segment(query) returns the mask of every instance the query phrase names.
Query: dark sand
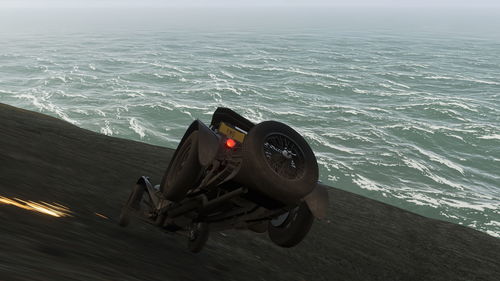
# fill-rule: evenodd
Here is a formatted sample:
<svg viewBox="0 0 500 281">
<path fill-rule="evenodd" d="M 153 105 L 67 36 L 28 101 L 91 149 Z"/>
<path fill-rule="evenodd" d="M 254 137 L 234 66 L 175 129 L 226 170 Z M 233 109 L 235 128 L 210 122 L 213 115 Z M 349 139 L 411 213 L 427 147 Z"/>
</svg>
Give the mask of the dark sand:
<svg viewBox="0 0 500 281">
<path fill-rule="evenodd" d="M 284 249 L 274 246 L 267 238 L 266 234 L 256 234 L 244 231 L 232 231 L 213 233 L 204 251 L 198 254 L 192 254 L 186 250 L 186 240 L 182 237 L 165 233 L 151 226 L 137 221 L 125 229 L 118 227 L 116 221 L 122 203 L 127 197 L 132 184 L 141 175 L 150 175 L 157 183 L 172 154 L 171 149 L 106 136 L 84 130 L 60 120 L 40 114 L 0 104 L 0 196 L 14 196 L 27 200 L 57 202 L 70 207 L 75 217 L 56 218 L 0 204 L 0 281 L 21 280 L 228 280 L 443 280 L 500 280 L 500 240 L 469 228 L 420 216 L 385 204 L 334 188 L 330 190 L 331 207 L 327 221 L 316 222 L 309 236 L 294 249 Z M 109 219 L 98 217 L 95 212 L 107 215 Z"/>
</svg>

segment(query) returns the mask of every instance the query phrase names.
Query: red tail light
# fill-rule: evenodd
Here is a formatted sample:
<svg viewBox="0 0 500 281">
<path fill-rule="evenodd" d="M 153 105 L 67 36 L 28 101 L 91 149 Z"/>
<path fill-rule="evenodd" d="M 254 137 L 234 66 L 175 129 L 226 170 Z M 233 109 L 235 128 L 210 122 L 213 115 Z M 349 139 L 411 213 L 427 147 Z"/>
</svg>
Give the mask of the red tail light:
<svg viewBox="0 0 500 281">
<path fill-rule="evenodd" d="M 236 141 L 230 138 L 229 137 L 226 141 L 226 145 L 228 148 L 232 148 L 235 147 L 236 143 Z"/>
</svg>

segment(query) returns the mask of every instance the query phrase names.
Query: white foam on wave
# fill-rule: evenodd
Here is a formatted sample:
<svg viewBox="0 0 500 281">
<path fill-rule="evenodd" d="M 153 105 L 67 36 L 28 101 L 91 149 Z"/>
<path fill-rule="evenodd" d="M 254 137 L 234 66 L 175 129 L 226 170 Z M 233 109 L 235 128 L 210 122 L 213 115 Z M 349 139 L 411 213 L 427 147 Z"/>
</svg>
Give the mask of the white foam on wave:
<svg viewBox="0 0 500 281">
<path fill-rule="evenodd" d="M 343 152 L 350 154 L 357 155 L 364 155 L 361 153 L 357 152 L 353 149 L 344 146 L 331 144 L 330 142 L 329 142 L 324 138 L 317 134 L 313 132 L 309 131 L 310 132 L 304 132 L 302 135 L 309 139 L 317 142 L 327 147 Z"/>
<path fill-rule="evenodd" d="M 500 83 L 498 82 L 480 79 L 475 78 L 471 77 L 459 76 L 455 77 L 438 75 L 430 75 L 432 76 L 427 76 L 423 78 L 437 80 L 452 80 L 459 81 L 472 82 L 481 84 L 494 85 L 500 85 Z"/>
<path fill-rule="evenodd" d="M 108 120 L 105 120 L 105 126 L 100 128 L 100 132 L 105 135 L 110 136 L 114 135 L 113 134 L 113 132 L 110 126 L 110 124 Z"/>
<path fill-rule="evenodd" d="M 235 77 L 234 75 L 229 73 L 229 72 L 221 70 L 221 73 L 226 76 L 232 79 L 236 78 Z"/>
<path fill-rule="evenodd" d="M 445 107 L 448 106 L 452 106 L 457 107 L 468 110 L 473 112 L 477 112 L 479 111 L 475 108 L 473 108 L 473 105 L 467 105 L 459 102 L 445 101 L 437 101 L 439 102 L 430 103 L 433 105 L 437 105 Z"/>
<path fill-rule="evenodd" d="M 184 100 L 185 103 L 180 103 L 176 101 L 170 99 L 166 99 L 159 102 L 154 105 L 156 106 L 160 106 L 169 110 L 172 110 L 171 106 L 172 107 L 176 109 L 194 110 L 205 111 L 211 108 L 209 105 L 202 107 L 187 103 L 189 102 L 193 103 L 192 102 L 191 100 Z M 164 103 L 168 104 L 166 105 L 162 104 Z"/>
<path fill-rule="evenodd" d="M 500 238 L 500 231 L 498 232 L 497 232 L 490 230 L 486 230 L 485 232 L 490 235 L 496 237 Z"/>
<path fill-rule="evenodd" d="M 366 109 L 373 111 L 377 111 L 389 114 L 392 112 L 389 111 L 381 108 L 375 107 L 369 107 Z"/>
<path fill-rule="evenodd" d="M 319 77 L 342 81 L 339 78 L 329 74 L 322 73 L 310 71 L 303 70 L 298 68 L 291 67 L 287 69 L 284 69 L 285 71 L 293 73 L 300 74 L 313 77 Z"/>
<path fill-rule="evenodd" d="M 455 138 L 460 140 L 464 142 L 466 142 L 463 137 L 452 134 L 444 134 L 447 136 Z"/>
<path fill-rule="evenodd" d="M 455 199 L 445 198 L 446 199 L 441 199 L 439 200 L 441 204 L 456 208 L 463 209 L 465 208 L 483 212 L 487 209 L 496 210 L 498 210 L 500 206 L 497 203 L 497 205 L 490 203 L 482 203 L 478 202 L 476 203 L 472 202 L 468 202 Z"/>
<path fill-rule="evenodd" d="M 291 115 L 303 117 L 308 117 L 308 115 L 294 111 L 288 110 L 290 111 L 283 111 L 273 110 L 272 112 L 276 114 L 281 116 L 282 115 Z"/>
<path fill-rule="evenodd" d="M 424 123 L 425 126 L 435 131 L 451 131 L 465 133 L 473 133 L 476 131 L 474 130 L 470 130 L 466 129 L 449 127 L 437 125 L 435 125 L 428 123 Z"/>
<path fill-rule="evenodd" d="M 418 147 L 419 146 L 412 145 L 412 147 L 418 151 L 421 154 L 426 156 L 432 161 L 440 163 L 446 166 L 459 172 L 463 175 L 465 174 L 464 169 L 459 165 L 443 157 L 436 153 L 425 150 Z"/>
<path fill-rule="evenodd" d="M 99 115 L 103 117 L 106 117 L 106 113 L 103 111 L 99 109 L 94 109 L 95 112 Z"/>
<path fill-rule="evenodd" d="M 149 105 L 149 107 L 154 108 L 159 108 L 166 109 L 167 111 L 171 111 L 174 109 L 170 107 L 165 105 L 160 102 L 156 102 L 156 103 Z"/>
<path fill-rule="evenodd" d="M 493 139 L 500 140 L 500 134 L 495 134 L 493 135 L 488 135 L 477 137 L 480 139 Z"/>
<path fill-rule="evenodd" d="M 137 63 L 146 64 L 164 69 L 169 69 L 174 70 L 181 73 L 186 74 L 192 74 L 192 72 L 182 69 L 180 67 L 168 64 L 164 64 L 157 62 L 147 62 L 141 61 Z"/>
<path fill-rule="evenodd" d="M 371 92 L 369 91 L 356 88 L 352 88 L 354 89 L 352 90 L 354 93 L 363 94 L 368 94 Z"/>
<path fill-rule="evenodd" d="M 421 193 L 411 193 L 409 197 L 405 196 L 403 196 L 403 200 L 404 199 L 408 202 L 414 203 L 414 204 L 422 206 L 429 206 L 433 208 L 437 208 L 441 205 L 439 200 Z"/>
<path fill-rule="evenodd" d="M 227 85 L 228 81 L 227 80 L 220 78 L 216 75 L 211 73 L 209 73 L 208 76 L 217 83 L 220 82 L 226 83 Z"/>
<path fill-rule="evenodd" d="M 389 89 L 390 90 L 397 91 L 399 90 L 395 88 L 388 84 L 384 83 L 378 83 L 379 86 Z"/>
<path fill-rule="evenodd" d="M 425 175 L 434 181 L 441 184 L 447 185 L 456 189 L 463 191 L 466 189 L 463 185 L 456 183 L 453 182 L 447 179 L 429 172 L 425 174 Z"/>
<path fill-rule="evenodd" d="M 426 79 L 439 80 L 455 80 L 456 78 L 448 76 L 436 75 L 430 75 L 432 76 L 428 76 L 422 77 Z"/>
<path fill-rule="evenodd" d="M 82 114 L 88 116 L 90 115 L 87 110 L 79 109 L 74 109 L 71 111 L 77 113 Z"/>
<path fill-rule="evenodd" d="M 430 134 L 434 134 L 434 131 L 430 130 L 429 129 L 414 125 L 409 125 L 397 124 L 393 124 L 395 125 L 390 125 L 382 126 L 382 128 L 387 129 L 399 129 L 405 131 L 417 130 L 420 131 L 425 132 Z"/>
<path fill-rule="evenodd" d="M 53 104 L 49 101 L 48 100 L 51 96 L 51 94 L 45 93 L 40 97 L 32 94 L 23 94 L 15 95 L 14 97 L 22 99 L 26 99 L 30 101 L 32 105 L 33 105 L 41 111 L 46 110 L 50 112 L 54 113 L 60 118 L 72 124 L 77 125 L 79 124 L 79 122 L 75 120 L 70 118 L 61 108 L 56 105 Z"/>
<path fill-rule="evenodd" d="M 129 120 L 129 128 L 131 129 L 140 136 L 141 139 L 145 137 L 145 128 L 140 125 L 138 121 L 135 117 L 131 117 Z"/>
<path fill-rule="evenodd" d="M 327 156 L 322 153 L 316 153 L 317 163 L 321 166 L 325 168 L 329 173 L 330 171 L 331 173 L 332 169 L 338 170 L 342 169 L 341 168 L 340 164 L 334 161 Z"/>
<path fill-rule="evenodd" d="M 62 91 L 61 90 L 59 94 L 64 97 L 73 98 L 81 98 L 88 99 L 88 96 L 86 96 L 82 94 L 69 94 Z"/>
<path fill-rule="evenodd" d="M 193 117 L 192 113 L 191 115 L 191 112 L 185 110 L 181 110 L 181 112 L 187 115 L 193 120 L 194 120 L 197 118 Z"/>
<path fill-rule="evenodd" d="M 48 79 L 54 80 L 58 80 L 64 83 L 67 83 L 69 79 L 70 80 L 72 80 L 70 77 L 66 77 L 66 75 L 62 76 L 52 76 Z"/>
<path fill-rule="evenodd" d="M 386 189 L 381 188 L 377 183 L 367 178 L 360 175 L 356 175 L 357 178 L 353 178 L 352 181 L 361 188 L 364 189 L 372 191 L 383 191 Z"/>
<path fill-rule="evenodd" d="M 467 77 L 461 76 L 462 79 L 461 80 L 465 81 L 478 83 L 482 84 L 493 85 L 500 85 L 500 83 L 498 82 L 485 80 L 469 77 Z"/>
<path fill-rule="evenodd" d="M 393 80 L 384 80 L 387 82 L 393 85 L 401 87 L 407 89 L 409 89 L 412 88 L 404 84 L 392 81 Z"/>
<path fill-rule="evenodd" d="M 487 223 L 485 223 L 485 225 L 492 226 L 500 227 L 500 222 L 498 221 L 491 221 Z"/>
<path fill-rule="evenodd" d="M 243 94 L 235 88 L 231 86 L 227 86 L 229 87 L 220 88 L 220 90 L 227 90 L 239 96 L 240 96 Z M 239 90 L 241 90 L 240 88 Z"/>
<path fill-rule="evenodd" d="M 265 120 L 264 116 L 261 111 L 258 111 L 253 109 L 249 107 L 247 107 L 243 110 L 246 112 L 242 115 L 246 118 L 250 120 L 255 123 L 259 123 Z"/>
<path fill-rule="evenodd" d="M 483 212 L 487 209 L 492 210 L 499 210 L 499 204 L 476 202 L 469 202 L 457 199 L 451 198 L 443 198 L 443 196 L 436 196 L 436 193 L 430 196 L 423 193 L 409 192 L 410 193 L 391 194 L 396 198 L 400 199 L 419 205 L 424 206 L 428 206 L 433 208 L 446 209 L 446 207 L 450 207 L 458 209 L 466 209 Z M 458 217 L 446 213 L 442 210 L 441 214 L 446 217 L 454 218 L 455 219 L 459 219 Z M 497 222 L 493 222 L 492 226 L 496 226 Z"/>
<path fill-rule="evenodd" d="M 333 182 L 337 182 L 339 179 L 339 177 L 332 175 L 328 175 L 327 177 L 329 181 Z"/>
<path fill-rule="evenodd" d="M 429 172 L 429 168 L 427 167 L 423 164 L 418 162 L 418 161 L 404 157 L 402 160 L 408 167 L 419 170 L 420 171 L 423 173 L 425 173 Z"/>
</svg>

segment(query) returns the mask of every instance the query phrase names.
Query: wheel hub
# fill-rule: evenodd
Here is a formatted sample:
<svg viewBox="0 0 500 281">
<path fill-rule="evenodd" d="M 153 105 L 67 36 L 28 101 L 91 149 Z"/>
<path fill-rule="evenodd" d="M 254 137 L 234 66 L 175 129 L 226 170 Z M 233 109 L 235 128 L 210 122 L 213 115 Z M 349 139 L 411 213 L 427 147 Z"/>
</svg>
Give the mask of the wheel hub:
<svg viewBox="0 0 500 281">
<path fill-rule="evenodd" d="M 270 134 L 265 139 L 263 147 L 264 154 L 268 164 L 274 172 L 283 177 L 293 180 L 301 177 L 304 172 L 305 158 L 304 154 L 298 145 L 292 139 L 285 135 L 281 134 Z"/>
</svg>

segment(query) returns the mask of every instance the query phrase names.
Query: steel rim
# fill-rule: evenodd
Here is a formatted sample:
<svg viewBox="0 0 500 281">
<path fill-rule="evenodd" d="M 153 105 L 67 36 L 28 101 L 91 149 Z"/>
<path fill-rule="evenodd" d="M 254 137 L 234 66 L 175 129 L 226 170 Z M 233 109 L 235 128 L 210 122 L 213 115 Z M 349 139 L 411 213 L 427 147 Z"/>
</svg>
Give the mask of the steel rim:
<svg viewBox="0 0 500 281">
<path fill-rule="evenodd" d="M 263 149 L 264 155 L 270 168 L 276 173 L 281 176 L 288 179 L 293 180 L 300 178 L 304 174 L 305 160 L 305 156 L 299 145 L 293 140 L 286 135 L 274 133 L 267 136 L 264 141 Z"/>
</svg>

